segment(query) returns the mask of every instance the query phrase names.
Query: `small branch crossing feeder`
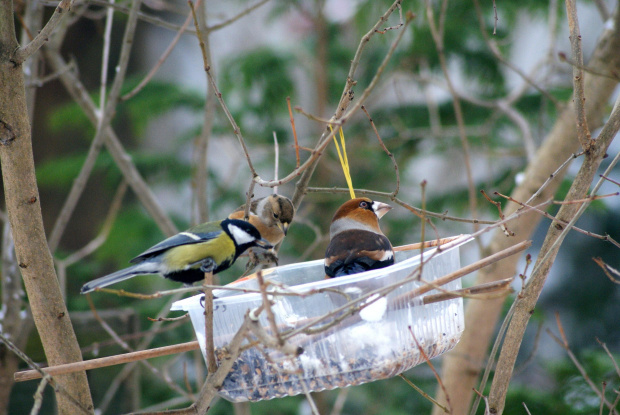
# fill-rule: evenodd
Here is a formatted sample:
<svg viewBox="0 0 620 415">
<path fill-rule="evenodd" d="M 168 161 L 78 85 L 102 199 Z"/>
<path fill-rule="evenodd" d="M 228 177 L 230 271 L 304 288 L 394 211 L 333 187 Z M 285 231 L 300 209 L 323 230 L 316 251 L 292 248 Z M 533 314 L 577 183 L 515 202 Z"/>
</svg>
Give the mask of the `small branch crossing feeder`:
<svg viewBox="0 0 620 415">
<path fill-rule="evenodd" d="M 459 340 L 464 329 L 463 302 L 460 296 L 444 295 L 461 288 L 461 280 L 457 278 L 446 284 L 441 278 L 460 269 L 459 248 L 472 239 L 468 236 L 460 236 L 417 255 L 421 251 L 396 248 L 396 263 L 389 267 L 344 277 L 326 280 L 322 260 L 287 265 L 263 271 L 279 337 L 302 353 L 296 356 L 284 354 L 280 348 L 250 347 L 241 352 L 218 393 L 230 402 L 256 401 L 354 385 L 391 377 L 452 349 Z M 261 294 L 223 289 L 214 290 L 214 344 L 216 357 L 221 360 L 227 357 L 227 345 L 241 325 L 247 312 L 258 309 L 263 303 Z M 204 356 L 205 347 L 205 320 L 201 294 L 174 303 L 171 309 L 188 311 Z M 256 277 L 231 283 L 228 287 L 259 290 Z M 275 335 L 264 311 L 259 314 L 259 323 L 270 336 Z"/>
</svg>

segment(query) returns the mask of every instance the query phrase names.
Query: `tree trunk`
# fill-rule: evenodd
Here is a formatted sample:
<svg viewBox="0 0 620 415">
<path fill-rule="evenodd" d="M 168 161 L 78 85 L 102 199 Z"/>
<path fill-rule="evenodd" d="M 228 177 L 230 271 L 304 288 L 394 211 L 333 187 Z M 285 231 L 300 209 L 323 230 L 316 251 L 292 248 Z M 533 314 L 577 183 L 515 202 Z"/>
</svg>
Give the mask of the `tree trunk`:
<svg viewBox="0 0 620 415">
<path fill-rule="evenodd" d="M 465 316 L 466 329 L 460 342 L 454 350 L 444 358 L 442 377 L 454 414 L 464 414 L 468 413 L 481 370 L 485 367 L 490 342 L 502 309 L 503 300 L 470 301 L 467 305 Z M 526 169 L 525 180 L 516 188 L 511 196 L 516 200 L 524 202 L 535 193 L 557 168 L 574 152 L 580 150 L 577 135 L 574 106 L 571 101 L 562 112 L 531 163 Z M 605 108 L 617 84 L 611 77 L 597 76 L 587 73 L 585 77 L 586 111 L 591 132 L 602 125 L 602 120 L 607 112 Z M 615 25 L 603 32 L 588 66 L 595 73 L 611 74 L 620 72 L 620 37 L 618 21 L 618 10 L 615 15 Z M 484 255 L 492 254 L 531 237 L 542 217 L 539 213 L 531 212 L 508 224 L 508 228 L 515 233 L 515 237 L 507 238 L 502 231 L 497 230 Z M 481 270 L 478 274 L 476 284 L 515 276 L 518 257 L 512 257 Z M 552 197 L 555 193 L 564 175 L 562 170 L 531 205 L 535 205 Z M 507 216 L 520 206 L 510 202 L 504 211 Z M 436 394 L 439 401 L 446 403 L 445 393 L 438 387 Z M 436 406 L 433 411 L 434 415 L 444 413 Z"/>
<path fill-rule="evenodd" d="M 13 55 L 18 48 L 13 18 L 13 5 L 11 1 L 0 3 L 0 98 L 0 157 L 6 204 L 15 243 L 15 252 L 31 307 L 33 317 L 49 364 L 54 365 L 82 360 L 81 354 L 60 289 L 47 243 L 42 220 L 39 196 L 35 175 L 31 138 L 31 131 L 26 102 L 23 67 L 13 61 Z M 56 379 L 65 391 L 91 412 L 93 408 L 85 372 L 60 376 Z M 56 395 L 60 414 L 75 414 L 81 412 L 72 401 L 60 393 Z"/>
</svg>

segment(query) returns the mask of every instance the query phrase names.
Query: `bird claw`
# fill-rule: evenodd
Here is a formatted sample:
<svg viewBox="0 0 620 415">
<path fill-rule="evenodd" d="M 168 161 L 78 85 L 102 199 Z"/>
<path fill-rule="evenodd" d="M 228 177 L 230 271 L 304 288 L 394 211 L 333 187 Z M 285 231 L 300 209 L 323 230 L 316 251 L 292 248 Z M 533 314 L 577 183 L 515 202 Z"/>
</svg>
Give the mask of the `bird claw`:
<svg viewBox="0 0 620 415">
<path fill-rule="evenodd" d="M 247 276 L 257 269 L 263 269 L 268 267 L 272 264 L 278 265 L 279 260 L 276 253 L 272 250 L 260 250 L 258 253 L 253 250 L 249 250 L 248 255 L 249 255 L 249 259 L 246 265 L 246 269 L 243 276 Z"/>
<path fill-rule="evenodd" d="M 205 273 L 211 273 L 215 270 L 216 266 L 216 265 L 215 261 L 211 258 L 205 258 L 205 259 L 201 261 L 201 263 L 200 270 Z"/>
</svg>

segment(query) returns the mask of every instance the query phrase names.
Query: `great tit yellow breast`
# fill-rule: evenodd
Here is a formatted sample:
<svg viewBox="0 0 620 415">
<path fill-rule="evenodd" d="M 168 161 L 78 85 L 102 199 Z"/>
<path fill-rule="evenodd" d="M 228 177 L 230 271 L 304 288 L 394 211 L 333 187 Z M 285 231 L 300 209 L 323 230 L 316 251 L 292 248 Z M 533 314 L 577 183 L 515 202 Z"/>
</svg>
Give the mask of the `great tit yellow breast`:
<svg viewBox="0 0 620 415">
<path fill-rule="evenodd" d="M 236 252 L 235 244 L 232 240 L 226 233 L 223 232 L 215 238 L 204 242 L 182 245 L 169 249 L 164 255 L 163 261 L 167 266 L 169 271 L 173 271 L 185 269 L 191 264 L 191 268 L 199 268 L 202 260 L 206 258 L 212 258 L 218 266 L 227 261 L 232 262 Z"/>
</svg>

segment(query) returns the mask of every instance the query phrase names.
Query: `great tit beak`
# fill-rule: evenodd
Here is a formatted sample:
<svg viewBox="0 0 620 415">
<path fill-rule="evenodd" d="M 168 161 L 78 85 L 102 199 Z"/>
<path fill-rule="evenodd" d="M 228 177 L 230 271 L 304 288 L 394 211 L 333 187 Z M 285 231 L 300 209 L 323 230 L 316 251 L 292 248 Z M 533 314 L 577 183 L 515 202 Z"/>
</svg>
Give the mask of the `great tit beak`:
<svg viewBox="0 0 620 415">
<path fill-rule="evenodd" d="M 273 248 L 273 244 L 272 246 L 267 240 L 260 238 L 262 239 L 257 239 L 255 242 L 257 246 L 265 249 L 268 250 Z"/>
<path fill-rule="evenodd" d="M 392 209 L 392 206 L 391 206 L 387 204 L 375 201 L 374 203 L 373 201 L 373 209 L 375 213 L 379 219 L 390 210 Z"/>
<path fill-rule="evenodd" d="M 290 224 L 286 223 L 278 222 L 277 225 L 279 229 L 283 232 L 286 237 L 287 233 Z"/>
</svg>

